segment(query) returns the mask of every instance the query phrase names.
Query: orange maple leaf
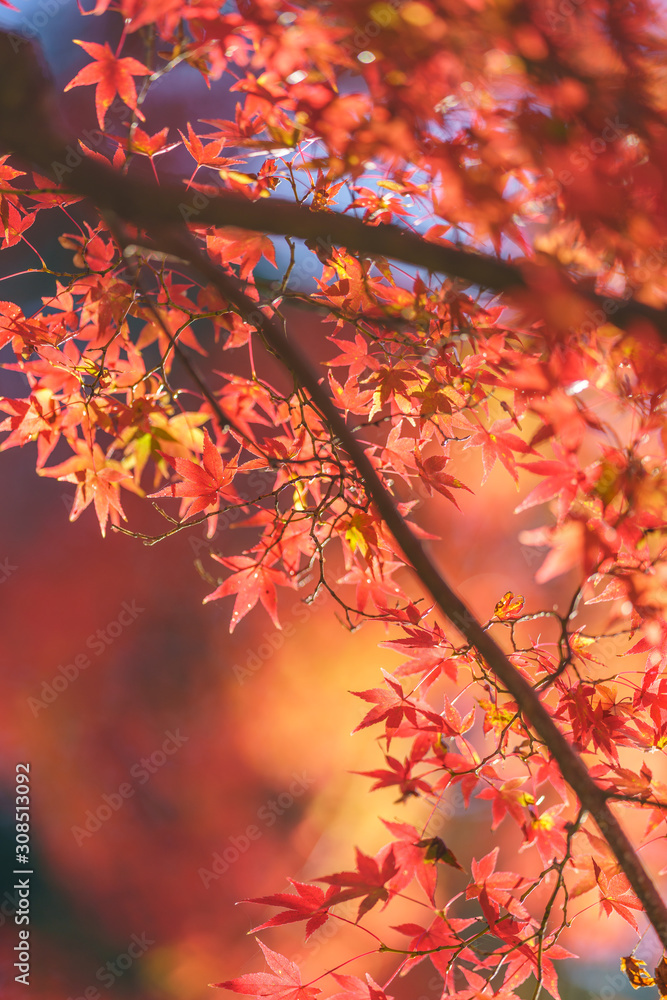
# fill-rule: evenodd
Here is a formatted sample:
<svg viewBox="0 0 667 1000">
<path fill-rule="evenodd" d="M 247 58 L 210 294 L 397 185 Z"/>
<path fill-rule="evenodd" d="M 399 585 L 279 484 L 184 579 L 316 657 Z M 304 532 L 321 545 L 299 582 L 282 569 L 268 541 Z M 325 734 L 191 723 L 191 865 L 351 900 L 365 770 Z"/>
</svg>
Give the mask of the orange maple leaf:
<svg viewBox="0 0 667 1000">
<path fill-rule="evenodd" d="M 260 601 L 278 629 L 282 628 L 277 612 L 277 600 L 276 585 L 294 587 L 294 582 L 282 571 L 264 564 L 258 564 L 256 560 L 246 555 L 229 557 L 222 557 L 212 552 L 212 557 L 228 568 L 236 571 L 203 600 L 205 604 L 229 595 L 237 594 L 230 624 L 230 634 L 247 613 Z"/>
<path fill-rule="evenodd" d="M 209 517 L 208 530 L 208 538 L 213 537 L 216 529 L 220 500 L 236 501 L 238 497 L 231 483 L 238 470 L 237 455 L 224 465 L 221 455 L 209 436 L 208 431 L 204 429 L 203 458 L 201 465 L 181 457 L 172 458 L 166 457 L 168 461 L 182 478 L 182 481 L 169 485 L 155 493 L 149 495 L 149 499 L 163 497 L 181 497 L 182 501 L 180 516 L 184 518 L 193 516 L 212 506 L 214 513 Z"/>
<path fill-rule="evenodd" d="M 56 466 L 43 468 L 38 470 L 39 475 L 56 478 L 60 481 L 74 483 L 77 488 L 69 519 L 73 522 L 93 501 L 100 526 L 101 532 L 104 538 L 108 519 L 114 525 L 118 525 L 121 519 L 126 520 L 120 499 L 120 485 L 143 497 L 143 492 L 133 481 L 130 474 L 117 462 L 108 460 L 99 445 L 94 442 L 92 451 L 85 442 L 78 440 L 72 443 L 78 453 Z"/>
<path fill-rule="evenodd" d="M 211 256 L 219 260 L 224 264 L 233 263 L 240 263 L 240 277 L 244 280 L 248 279 L 254 269 L 258 264 L 262 256 L 276 267 L 275 250 L 272 241 L 266 236 L 262 234 L 251 234 L 247 232 L 230 226 L 225 228 L 224 233 L 216 233 L 207 236 L 207 248 Z"/>
<path fill-rule="evenodd" d="M 142 122 L 145 118 L 137 106 L 137 95 L 133 76 L 150 76 L 152 71 L 135 59 L 130 57 L 116 58 L 108 44 L 89 43 L 74 39 L 75 43 L 81 46 L 95 61 L 82 68 L 64 89 L 67 91 L 75 87 L 96 84 L 95 104 L 100 128 L 104 128 L 105 116 L 116 94 L 134 111 Z"/>
</svg>

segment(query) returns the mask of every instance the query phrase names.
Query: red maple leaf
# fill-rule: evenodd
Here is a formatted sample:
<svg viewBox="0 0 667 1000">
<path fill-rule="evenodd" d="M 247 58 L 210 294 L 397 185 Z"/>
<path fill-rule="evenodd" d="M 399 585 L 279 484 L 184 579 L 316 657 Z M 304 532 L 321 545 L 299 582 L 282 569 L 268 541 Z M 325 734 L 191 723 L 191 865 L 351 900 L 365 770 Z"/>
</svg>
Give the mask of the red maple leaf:
<svg viewBox="0 0 667 1000">
<path fill-rule="evenodd" d="M 357 414 L 366 414 L 367 410 L 367 405 L 373 394 L 371 390 L 361 390 L 357 378 L 349 377 L 344 386 L 337 382 L 330 371 L 328 377 L 332 393 L 337 403 L 346 413 L 349 412 Z"/>
<path fill-rule="evenodd" d="M 296 893 L 281 893 L 249 899 L 244 901 L 266 905 L 286 907 L 282 912 L 277 914 L 264 923 L 252 929 L 252 933 L 271 927 L 306 919 L 305 935 L 306 939 L 329 918 L 328 906 L 338 891 L 332 884 L 326 891 L 309 883 L 302 883 L 288 877 L 287 881 L 296 889 Z"/>
<path fill-rule="evenodd" d="M 662 618 L 655 621 L 648 621 L 644 626 L 644 635 L 628 650 L 626 655 L 649 652 L 648 664 L 653 668 L 662 667 L 667 663 L 667 624 Z"/>
<path fill-rule="evenodd" d="M 638 926 L 632 910 L 642 910 L 642 905 L 633 892 L 627 877 L 623 872 L 618 872 L 616 864 L 612 867 L 611 874 L 601 868 L 593 857 L 592 863 L 600 895 L 600 905 L 607 915 L 616 912 L 638 932 Z"/>
<path fill-rule="evenodd" d="M 337 873 L 329 876 L 319 877 L 315 880 L 342 888 L 331 899 L 329 906 L 362 896 L 366 897 L 360 903 L 357 917 L 357 921 L 381 900 L 388 901 L 390 896 L 390 890 L 387 885 L 396 874 L 398 869 L 392 846 L 383 848 L 373 859 L 356 848 L 356 870 Z"/>
<path fill-rule="evenodd" d="M 566 450 L 554 441 L 553 448 L 556 457 L 553 461 L 544 459 L 533 462 L 520 463 L 520 467 L 544 478 L 524 499 L 514 510 L 518 513 L 557 497 L 557 516 L 561 520 L 569 509 L 580 487 L 586 484 L 586 476 L 581 468 L 576 454 Z"/>
<path fill-rule="evenodd" d="M 503 934 L 503 940 L 507 941 L 510 947 L 502 991 L 494 995 L 499 998 L 509 989 L 514 990 L 526 980 L 531 973 L 536 975 L 540 971 L 542 984 L 555 1000 L 560 998 L 556 971 L 552 961 L 576 957 L 564 948 L 552 941 L 546 941 L 539 950 L 533 939 L 523 940 L 519 934 Z"/>
<path fill-rule="evenodd" d="M 227 167 L 244 162 L 236 158 L 227 158 L 219 155 L 225 145 L 225 140 L 220 140 L 204 145 L 188 121 L 188 138 L 179 130 L 183 143 L 197 164 L 186 186 L 189 187 L 198 171 L 202 166 L 213 167 Z"/>
<path fill-rule="evenodd" d="M 521 876 L 512 872 L 494 872 L 500 848 L 497 847 L 478 861 L 473 859 L 471 865 L 473 880 L 466 889 L 466 899 L 478 898 L 485 917 L 493 931 L 500 914 L 501 906 L 516 919 L 523 922 L 530 921 L 530 914 L 523 904 L 512 895 L 512 891 L 522 887 L 526 880 Z"/>
<path fill-rule="evenodd" d="M 259 565 L 256 560 L 248 556 L 224 557 L 213 554 L 213 558 L 225 566 L 237 571 L 205 598 L 203 604 L 233 594 L 237 594 L 230 625 L 230 633 L 247 613 L 260 601 L 278 629 L 282 628 L 277 613 L 277 602 L 276 585 L 293 587 L 294 583 L 286 574 L 263 563 Z"/>
<path fill-rule="evenodd" d="M 564 807 L 561 803 L 545 810 L 538 816 L 533 808 L 529 809 L 531 816 L 523 825 L 525 840 L 521 850 L 532 843 L 536 844 L 542 862 L 546 868 L 554 859 L 564 855 L 567 845 L 563 821 L 556 819 Z"/>
<path fill-rule="evenodd" d="M 380 643 L 381 647 L 390 648 L 402 653 L 407 651 L 410 659 L 402 663 L 395 671 L 395 675 L 404 676 L 421 675 L 419 686 L 422 692 L 426 692 L 442 673 L 443 673 L 456 683 L 459 660 L 452 658 L 453 648 L 438 627 L 432 629 L 421 626 L 413 627 L 404 624 L 405 637 Z M 460 663 L 465 663 L 463 658 Z"/>
<path fill-rule="evenodd" d="M 223 263 L 240 263 L 240 275 L 242 279 L 247 279 L 259 262 L 262 256 L 276 267 L 275 249 L 271 240 L 268 236 L 260 234 L 250 234 L 242 230 L 226 227 L 224 232 L 218 232 L 207 236 L 207 248 L 212 257 L 219 260 Z"/>
<path fill-rule="evenodd" d="M 382 568 L 383 572 L 375 571 L 372 566 L 361 566 L 357 564 L 353 564 L 346 574 L 338 580 L 339 584 L 356 585 L 355 597 L 356 607 L 359 612 L 364 612 L 370 598 L 378 610 L 385 610 L 389 599 L 400 599 L 404 597 L 403 590 L 392 580 L 390 575 L 393 569 L 398 568 L 398 564 L 389 564 L 385 563 Z"/>
<path fill-rule="evenodd" d="M 376 371 L 380 366 L 379 361 L 369 353 L 369 345 L 366 339 L 361 334 L 357 333 L 354 342 L 328 337 L 329 340 L 341 349 L 342 353 L 325 363 L 330 367 L 349 367 L 349 377 L 357 379 L 368 367 Z"/>
<path fill-rule="evenodd" d="M 355 732 L 381 721 L 385 720 L 388 746 L 392 736 L 400 725 L 404 717 L 416 728 L 443 730 L 445 723 L 441 716 L 434 712 L 427 703 L 411 699 L 405 696 L 401 685 L 383 670 L 383 674 L 390 690 L 383 688 L 370 689 L 360 692 L 351 692 L 356 696 L 368 702 L 375 703 L 375 707 L 370 710 L 359 725 L 355 728 Z M 423 719 L 431 725 L 424 725 Z M 422 717 L 418 721 L 417 712 Z"/>
<path fill-rule="evenodd" d="M 410 936 L 409 950 L 416 953 L 406 961 L 401 970 L 404 974 L 428 957 L 444 978 L 451 969 L 452 954 L 455 950 L 461 961 L 477 961 L 471 950 L 462 946 L 462 939 L 459 933 L 475 922 L 474 918 L 461 919 L 453 918 L 444 919 L 439 913 L 427 928 L 415 923 L 405 923 L 394 927 L 398 932 Z"/>
<path fill-rule="evenodd" d="M 399 892 L 416 879 L 432 903 L 435 903 L 435 891 L 437 880 L 437 865 L 439 861 L 460 869 L 460 865 L 440 838 L 422 838 L 416 828 L 409 824 L 381 820 L 387 828 L 397 839 L 390 843 L 397 861 L 398 872 L 391 880 L 390 889 L 395 892 Z"/>
<path fill-rule="evenodd" d="M 311 986 L 302 986 L 301 975 L 297 965 L 282 955 L 272 950 L 258 940 L 267 962 L 273 973 L 251 973 L 231 980 L 210 984 L 214 987 L 227 989 L 231 991 L 256 997 L 271 997 L 275 1000 L 309 1000 L 321 992 L 319 988 Z"/>
<path fill-rule="evenodd" d="M 458 508 L 458 503 L 449 488 L 464 489 L 472 493 L 473 491 L 459 480 L 443 471 L 449 461 L 449 457 L 444 455 L 433 455 L 423 459 L 420 450 L 415 449 L 415 458 L 420 477 L 429 495 L 436 491 L 448 499 Z"/>
<path fill-rule="evenodd" d="M 64 89 L 67 91 L 77 86 L 96 85 L 95 103 L 100 129 L 104 128 L 105 116 L 116 94 L 133 110 L 142 122 L 145 118 L 137 106 L 137 95 L 133 76 L 150 76 L 152 71 L 132 57 L 117 58 L 111 50 L 108 43 L 100 44 L 74 39 L 75 43 L 81 46 L 95 61 L 82 68 Z"/>
<path fill-rule="evenodd" d="M 168 126 L 151 135 L 136 125 L 132 130 L 131 136 L 125 137 L 111 136 L 125 148 L 133 153 L 140 154 L 151 158 L 169 151 L 179 146 L 178 142 L 166 143 L 169 131 Z"/>
<path fill-rule="evenodd" d="M 420 792 L 427 794 L 431 792 L 431 784 L 421 778 L 412 774 L 412 770 L 417 761 L 411 757 L 406 757 L 402 763 L 394 757 L 386 755 L 385 759 L 389 769 L 379 769 L 371 771 L 357 771 L 351 772 L 376 779 L 370 790 L 374 791 L 380 788 L 398 785 L 401 794 L 397 802 L 406 801 L 409 796 L 418 796 Z"/>
<path fill-rule="evenodd" d="M 119 143 L 119 148 L 116 153 L 122 155 L 121 148 L 133 153 L 149 157 L 156 181 L 159 182 L 154 161 L 154 157 L 161 155 L 172 150 L 178 146 L 177 142 L 167 143 L 169 130 L 168 126 L 151 135 L 136 125 L 132 129 L 130 135 L 126 137 L 110 136 Z"/>
<path fill-rule="evenodd" d="M 333 994 L 328 1000 L 394 1000 L 391 996 L 386 994 L 382 988 L 373 980 L 370 974 L 366 973 L 366 982 L 355 976 L 332 973 L 332 977 L 343 987 L 342 991 Z"/>
<path fill-rule="evenodd" d="M 23 234 L 26 231 L 32 226 L 35 220 L 35 213 L 22 213 L 12 204 L 5 202 L 2 207 L 2 245 L 4 249 L 15 245 L 20 242 Z"/>
<path fill-rule="evenodd" d="M 480 426 L 467 441 L 465 447 L 481 447 L 484 472 L 482 483 L 486 481 L 498 458 L 518 484 L 518 474 L 513 452 L 519 452 L 525 454 L 536 454 L 534 449 L 517 435 L 507 431 L 512 424 L 512 420 L 497 421 L 489 430 Z"/>
<path fill-rule="evenodd" d="M 507 780 L 499 786 L 491 785 L 477 794 L 478 799 L 492 800 L 492 830 L 495 830 L 505 817 L 509 813 L 519 825 L 523 824 L 526 818 L 526 808 L 535 802 L 534 796 L 523 788 L 525 781 L 525 777 L 515 777 Z"/>
<path fill-rule="evenodd" d="M 190 517 L 213 506 L 217 511 L 221 499 L 232 501 L 239 500 L 231 484 L 238 470 L 237 455 L 225 464 L 218 450 L 211 440 L 207 430 L 204 430 L 203 462 L 201 466 L 185 458 L 166 458 L 183 480 L 168 486 L 155 493 L 149 495 L 149 498 L 178 497 L 183 498 L 180 517 Z M 217 513 L 208 520 L 208 537 L 212 537 L 216 531 Z"/>
<path fill-rule="evenodd" d="M 117 462 L 107 459 L 99 446 L 94 444 L 92 450 L 80 439 L 73 443 L 77 453 L 56 466 L 46 467 L 38 470 L 39 475 L 56 478 L 61 481 L 75 483 L 77 488 L 69 519 L 73 522 L 93 501 L 103 537 L 106 533 L 107 521 L 117 526 L 121 519 L 126 520 L 120 499 L 120 485 L 142 496 L 142 491 L 133 481 L 130 473 Z"/>
</svg>

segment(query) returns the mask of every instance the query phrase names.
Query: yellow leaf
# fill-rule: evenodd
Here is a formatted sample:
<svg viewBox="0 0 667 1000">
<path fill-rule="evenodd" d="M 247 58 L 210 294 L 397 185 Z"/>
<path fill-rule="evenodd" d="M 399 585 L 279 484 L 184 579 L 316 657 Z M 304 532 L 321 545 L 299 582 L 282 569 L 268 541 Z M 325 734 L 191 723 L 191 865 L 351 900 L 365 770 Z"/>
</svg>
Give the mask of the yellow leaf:
<svg viewBox="0 0 667 1000">
<path fill-rule="evenodd" d="M 661 998 L 667 997 L 667 961 L 664 954 L 659 964 L 654 970 L 655 980 L 655 984 L 659 990 Z"/>
<path fill-rule="evenodd" d="M 651 986 L 656 985 L 655 981 L 645 970 L 646 963 L 631 956 L 621 958 L 620 966 L 622 971 L 624 971 L 634 989 L 646 986 Z M 664 957 L 661 964 L 664 964 Z"/>
</svg>

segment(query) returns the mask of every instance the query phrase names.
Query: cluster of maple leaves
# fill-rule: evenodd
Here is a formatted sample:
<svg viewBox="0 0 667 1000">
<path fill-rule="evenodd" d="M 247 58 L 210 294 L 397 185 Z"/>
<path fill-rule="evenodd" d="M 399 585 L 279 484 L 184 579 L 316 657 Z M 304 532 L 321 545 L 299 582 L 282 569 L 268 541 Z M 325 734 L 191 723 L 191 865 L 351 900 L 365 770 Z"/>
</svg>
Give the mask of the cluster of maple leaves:
<svg viewBox="0 0 667 1000">
<path fill-rule="evenodd" d="M 649 321 L 614 327 L 615 304 L 630 298 L 661 308 L 667 298 L 665 259 L 667 142 L 665 44 L 650 4 L 491 3 L 420 0 L 307 4 L 250 0 L 224 5 L 179 0 L 97 0 L 93 16 L 119 12 L 113 42 L 78 41 L 87 61 L 64 89 L 92 86 L 101 143 L 79 140 L 80 152 L 131 176 L 148 164 L 159 183 L 169 153 L 185 164 L 183 195 L 212 197 L 221 186 L 270 209 L 274 190 L 302 206 L 353 214 L 368 226 L 397 221 L 431 243 L 528 259 L 532 283 L 511 306 L 469 284 L 316 240 L 305 242 L 201 224 L 194 209 L 184 220 L 210 260 L 238 276 L 257 305 L 288 323 L 291 305 L 315 307 L 333 326 L 324 382 L 411 527 L 416 498 L 437 495 L 457 507 L 466 491 L 481 489 L 497 462 L 520 485 L 520 471 L 538 478 L 516 511 L 545 504 L 545 526 L 522 533 L 522 544 L 548 548 L 537 583 L 573 570 L 578 580 L 568 613 L 526 611 L 520 595 L 504 594 L 487 622 L 611 797 L 647 814 L 643 844 L 664 833 L 667 789 L 637 754 L 667 746 L 665 480 L 667 347 Z M 302 386 L 262 375 L 261 346 L 249 321 L 190 271 L 136 243 L 132 266 L 109 222 L 67 189 L 67 174 L 45 177 L 6 155 L 0 159 L 3 248 L 24 244 L 35 256 L 34 271 L 53 275 L 53 290 L 29 316 L 13 301 L 0 302 L 0 346 L 14 352 L 3 366 L 26 376 L 23 396 L 0 398 L 2 450 L 36 441 L 38 474 L 76 485 L 72 520 L 93 503 L 101 528 L 124 529 L 123 491 L 158 501 L 170 524 L 163 536 L 206 522 L 212 557 L 227 571 L 206 601 L 235 595 L 231 630 L 260 602 L 279 628 L 279 590 L 299 586 L 331 591 L 351 628 L 372 617 L 394 630 L 384 645 L 406 657 L 380 688 L 356 693 L 371 707 L 358 727 L 381 726 L 386 763 L 368 774 L 375 788 L 395 787 L 400 803 L 422 797 L 434 810 L 452 788 L 491 803 L 493 828 L 511 822 L 536 856 L 534 877 L 496 870 L 498 849 L 459 860 L 419 823 L 385 822 L 392 839 L 374 858 L 357 851 L 355 867 L 253 901 L 280 909 L 254 931 L 303 920 L 308 936 L 358 898 L 357 921 L 416 882 L 431 913 L 422 924 L 402 924 L 392 931 L 404 970 L 430 959 L 450 996 L 510 998 L 531 975 L 558 999 L 554 961 L 569 955 L 557 940 L 582 895 L 595 892 L 602 908 L 636 927 L 640 905 L 601 837 L 579 811 L 552 758 L 473 648 L 431 614 L 406 583 L 406 562 L 367 495 L 362 478 Z M 183 64 L 237 95 L 235 120 L 192 120 L 152 132 L 142 108 L 151 86 Z M 252 996 L 304 1000 L 319 993 L 290 961 L 260 942 L 270 971 L 219 984 Z M 57 214 L 72 270 L 56 272 L 32 242 L 30 230 L 45 212 Z M 333 973 L 337 999 L 387 1000 L 373 979 Z M 564 290 L 563 273 L 588 282 L 609 306 L 589 313 Z M 255 538 L 232 556 L 217 518 L 234 510 Z M 469 486 L 457 475 L 457 457 L 470 448 L 482 452 L 484 479 Z M 610 613 L 594 635 L 574 626 L 575 613 L 588 604 L 607 604 Z M 436 883 L 441 864 L 471 873 L 464 889 L 447 899 Z M 623 961 L 634 986 L 664 984 L 664 971 L 651 978 L 631 955 Z M 529 630 L 539 614 L 555 626 L 558 641 L 540 644 Z M 647 654 L 647 670 L 617 670 L 620 653 Z M 129 115 L 118 136 L 109 111 L 119 98 Z M 204 376 L 188 383 L 180 362 L 185 353 Z M 205 366 L 230 351 L 230 371 Z M 261 278 L 286 257 L 278 282 Z M 314 292 L 300 278 L 314 274 Z"/>
</svg>

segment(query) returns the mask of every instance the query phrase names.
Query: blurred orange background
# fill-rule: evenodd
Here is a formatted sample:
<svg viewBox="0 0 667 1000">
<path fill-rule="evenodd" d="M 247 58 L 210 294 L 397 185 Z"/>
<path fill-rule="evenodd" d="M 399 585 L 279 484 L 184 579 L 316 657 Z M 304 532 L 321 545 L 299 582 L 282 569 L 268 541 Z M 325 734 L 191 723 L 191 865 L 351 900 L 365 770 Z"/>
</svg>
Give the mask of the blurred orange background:
<svg viewBox="0 0 667 1000">
<path fill-rule="evenodd" d="M 432 808 L 421 800 L 397 805 L 393 788 L 368 795 L 369 779 L 349 773 L 383 766 L 374 728 L 350 735 L 364 714 L 364 704 L 349 693 L 381 684 L 380 667 L 391 671 L 400 661 L 394 652 L 377 649 L 385 630 L 370 625 L 351 635 L 337 619 L 332 599 L 307 609 L 291 594 L 281 600 L 282 635 L 259 606 L 229 635 L 232 599 L 201 606 L 211 588 L 193 566 L 197 556 L 213 574 L 196 528 L 151 547 L 113 532 L 102 541 L 92 507 L 73 525 L 67 521 L 74 488 L 35 475 L 33 450 L 1 453 L 0 530 L 0 589 L 0 852 L 7 872 L 13 863 L 15 766 L 26 761 L 31 767 L 32 809 L 31 986 L 16 985 L 13 949 L 17 941 L 11 884 L 0 902 L 0 994 L 3 998 L 189 1000 L 227 996 L 206 985 L 265 968 L 259 948 L 247 931 L 276 912 L 238 900 L 288 890 L 287 877 L 306 879 L 352 866 L 354 844 L 370 855 L 389 839 L 379 817 L 424 825 Z M 543 508 L 513 515 L 518 499 L 536 484 L 533 476 L 520 477 L 521 492 L 499 466 L 480 490 L 481 457 L 466 450 L 452 471 L 477 492 L 458 496 L 462 513 L 440 498 L 422 501 L 415 518 L 441 540 L 433 544 L 447 575 L 484 621 L 506 591 L 525 594 L 527 610 L 567 606 L 578 582 L 574 572 L 538 587 L 532 578 L 545 554 L 518 544 L 518 532 L 549 520 Z M 618 957 L 633 948 L 636 936 L 617 917 L 599 920 L 597 904 L 578 920 L 564 943 L 583 959 L 564 972 L 563 999 L 630 994 L 629 984 L 618 974 Z M 499 867 L 528 872 L 537 861 L 534 847 L 517 856 L 519 837 L 507 819 L 490 842 L 490 803 L 474 799 L 469 813 L 452 808 L 442 835 L 464 866 L 502 842 Z M 304 944 L 302 923 L 263 933 L 266 944 L 301 963 L 305 982 L 375 945 L 362 931 L 331 922 Z M 177 75 L 147 100 L 152 130 L 192 119 L 192 93 Z M 72 77 L 77 54 L 71 42 L 75 5 L 63 5 L 45 41 L 49 61 L 63 84 Z M 439 1000 L 441 990 L 425 962 L 389 988 L 399 1000 Z M 346 965 L 344 971 L 386 982 L 397 965 L 396 956 L 374 956 Z M 294 325 L 314 355 L 332 329 L 299 312 Z M 197 116 L 233 114 L 233 97 L 225 103 L 202 87 L 197 92 Z M 419 903 L 393 902 L 390 923 L 420 920 L 426 913 Z M 69 94 L 68 110 L 94 124 L 91 97 L 82 89 Z M 466 877 L 441 866 L 441 900 L 464 887 Z M 218 545 L 226 555 L 238 552 L 243 538 L 229 528 Z M 143 508 L 132 496 L 125 503 L 131 524 L 142 524 Z M 4 274 L 29 265 L 6 253 Z M 378 906 L 368 917 L 371 929 L 383 922 Z M 104 18 L 88 32 L 105 32 Z M 2 298 L 14 295 L 4 281 Z"/>
<path fill-rule="evenodd" d="M 33 890 L 31 903 L 32 995 L 44 1000 L 103 996 L 196 1000 L 214 995 L 207 984 L 265 967 L 249 929 L 276 911 L 237 900 L 287 890 L 286 876 L 304 879 L 351 867 L 353 844 L 372 854 L 388 839 L 378 816 L 424 825 L 431 809 L 426 803 L 395 804 L 395 789 L 368 794 L 369 780 L 348 772 L 383 766 L 373 729 L 349 736 L 363 715 L 363 704 L 348 692 L 380 684 L 380 666 L 390 670 L 399 664 L 395 653 L 376 648 L 386 632 L 370 625 L 351 635 L 337 620 L 331 598 L 307 609 L 294 594 L 281 602 L 282 635 L 258 606 L 231 637 L 227 629 L 233 599 L 201 606 L 209 587 L 193 566 L 199 528 L 150 547 L 116 533 L 103 542 L 91 508 L 74 525 L 68 522 L 70 486 L 36 477 L 28 449 L 1 455 L 6 486 L 0 497 L 1 557 L 13 569 L 0 588 L 1 669 L 0 674 L 0 726 L 5 854 L 12 849 L 14 765 L 21 760 L 31 764 Z M 462 500 L 463 514 L 436 499 L 419 507 L 420 524 L 443 538 L 434 545 L 442 562 L 473 609 L 486 619 L 505 590 L 525 593 L 529 607 L 564 606 L 575 582 L 566 576 L 538 588 L 531 580 L 541 557 L 517 543 L 518 530 L 544 521 L 541 511 L 512 515 L 518 495 L 508 475 L 496 469 L 486 487 Z M 300 923 L 263 933 L 267 945 L 301 962 L 305 981 L 374 946 L 362 931 L 331 923 L 304 945 Z M 474 800 L 469 814 L 456 810 L 443 833 L 462 863 L 489 850 L 489 804 Z M 576 952 L 585 933 L 605 933 L 590 959 L 614 961 L 631 935 L 617 919 L 599 924 L 596 904 L 566 942 Z M 404 979 L 393 980 L 390 993 L 402 999 L 437 1000 L 440 993 L 425 962 Z M 535 848 L 516 856 L 517 840 L 507 821 L 498 833 L 507 840 L 499 868 L 530 869 Z M 397 964 L 394 956 L 374 956 L 346 966 L 342 971 L 372 975 L 383 984 Z M 480 482 L 479 456 L 465 452 L 456 472 L 467 482 Z M 392 903 L 392 924 L 421 919 L 420 904 Z M 2 997 L 23 996 L 5 951 Z M 3 940 L 13 947 L 16 939 L 10 903 L 0 910 Z M 238 551 L 239 534 L 228 528 L 219 544 L 222 552 Z M 462 889 L 460 876 L 444 868 L 443 879 Z M 82 653 L 90 663 L 75 674 L 71 667 Z M 383 915 L 372 912 L 368 926 L 379 927 Z M 130 523 L 140 509 L 129 502 Z"/>
</svg>

